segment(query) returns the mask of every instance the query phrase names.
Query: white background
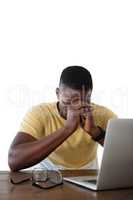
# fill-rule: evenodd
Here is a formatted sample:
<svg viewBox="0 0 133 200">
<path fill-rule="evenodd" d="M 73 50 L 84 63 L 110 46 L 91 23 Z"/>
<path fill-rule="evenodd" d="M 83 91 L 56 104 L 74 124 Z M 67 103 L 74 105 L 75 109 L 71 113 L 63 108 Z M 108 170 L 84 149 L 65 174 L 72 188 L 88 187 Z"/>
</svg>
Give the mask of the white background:
<svg viewBox="0 0 133 200">
<path fill-rule="evenodd" d="M 13 1 L 1 0 L 0 3 L 0 160 L 0 170 L 8 169 L 7 160 L 7 155 L 9 146 L 17 131 L 21 120 L 26 111 L 33 105 L 45 101 L 52 101 L 56 99 L 55 93 L 55 89 L 58 85 L 59 77 L 63 68 L 72 65 L 82 65 L 88 69 L 92 74 L 94 83 L 93 98 L 94 102 L 108 107 L 114 111 L 119 117 L 128 118 L 133 118 L 132 103 L 133 102 L 132 83 L 133 51 L 133 9 L 132 0 L 91 0 L 45 0 L 41 1 L 19 0 Z M 101 150 L 99 155 L 101 156 Z"/>
</svg>

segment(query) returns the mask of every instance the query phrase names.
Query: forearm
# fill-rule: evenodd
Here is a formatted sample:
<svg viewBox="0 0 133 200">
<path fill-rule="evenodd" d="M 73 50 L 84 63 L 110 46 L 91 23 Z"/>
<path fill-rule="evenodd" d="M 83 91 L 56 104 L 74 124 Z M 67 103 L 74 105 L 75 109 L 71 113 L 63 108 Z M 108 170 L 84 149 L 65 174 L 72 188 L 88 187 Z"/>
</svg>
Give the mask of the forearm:
<svg viewBox="0 0 133 200">
<path fill-rule="evenodd" d="M 12 171 L 15 171 L 20 170 L 25 168 L 30 167 L 38 163 L 42 160 L 44 159 L 60 145 L 73 133 L 68 129 L 64 127 L 60 129 L 46 137 L 43 138 L 43 139 L 25 143 L 21 144 L 14 145 L 10 150 L 9 153 L 9 165 Z"/>
<path fill-rule="evenodd" d="M 93 130 L 92 128 L 91 135 L 92 139 L 97 142 L 101 145 L 104 146 L 104 145 L 105 131 L 101 128 L 96 126 Z"/>
<path fill-rule="evenodd" d="M 102 139 L 98 141 L 99 144 L 103 146 L 104 146 L 104 139 Z"/>
</svg>

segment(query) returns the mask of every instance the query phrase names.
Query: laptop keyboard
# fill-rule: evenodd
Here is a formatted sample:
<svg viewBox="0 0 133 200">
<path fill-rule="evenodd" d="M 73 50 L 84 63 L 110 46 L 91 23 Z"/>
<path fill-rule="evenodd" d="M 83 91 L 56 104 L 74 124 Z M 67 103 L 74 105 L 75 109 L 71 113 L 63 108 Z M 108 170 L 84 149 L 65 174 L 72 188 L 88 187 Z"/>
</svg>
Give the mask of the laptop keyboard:
<svg viewBox="0 0 133 200">
<path fill-rule="evenodd" d="M 97 182 L 97 180 L 83 180 L 83 182 L 96 184 Z"/>
</svg>

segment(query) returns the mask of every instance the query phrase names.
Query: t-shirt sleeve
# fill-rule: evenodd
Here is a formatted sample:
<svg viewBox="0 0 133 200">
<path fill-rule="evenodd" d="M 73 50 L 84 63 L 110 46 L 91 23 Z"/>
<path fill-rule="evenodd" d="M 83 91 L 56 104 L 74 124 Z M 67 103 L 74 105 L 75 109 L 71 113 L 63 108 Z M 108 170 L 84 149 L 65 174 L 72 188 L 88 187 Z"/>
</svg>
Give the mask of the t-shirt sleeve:
<svg viewBox="0 0 133 200">
<path fill-rule="evenodd" d="M 105 131 L 107 126 L 109 120 L 113 118 L 118 118 L 116 114 L 109 109 L 108 108 L 104 108 L 102 112 L 103 116 L 101 122 L 101 126 Z"/>
<path fill-rule="evenodd" d="M 19 128 L 19 132 L 24 132 L 28 134 L 29 134 L 37 139 L 41 138 L 45 133 L 44 134 L 44 129 L 41 117 L 41 111 L 39 107 L 37 106 L 32 107 L 28 112 L 27 112 L 22 121 Z"/>
</svg>

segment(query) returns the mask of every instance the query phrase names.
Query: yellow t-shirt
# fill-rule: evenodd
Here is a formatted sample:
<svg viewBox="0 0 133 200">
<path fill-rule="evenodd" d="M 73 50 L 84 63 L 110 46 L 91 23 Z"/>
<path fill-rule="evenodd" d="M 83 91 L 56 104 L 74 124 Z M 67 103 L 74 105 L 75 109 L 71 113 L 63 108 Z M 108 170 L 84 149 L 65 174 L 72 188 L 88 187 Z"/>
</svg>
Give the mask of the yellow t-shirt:
<svg viewBox="0 0 133 200">
<path fill-rule="evenodd" d="M 57 165 L 61 165 L 67 168 L 79 168 L 87 164 L 92 161 L 96 158 L 97 148 L 98 143 L 92 140 L 90 135 L 85 132 L 81 127 L 77 127 L 79 128 L 65 141 L 53 152 L 48 156 L 48 160 L 49 158 L 53 163 Z M 65 120 L 60 115 L 57 108 L 57 102 L 53 102 L 55 103 L 43 103 L 33 107 L 31 109 L 25 116 L 20 126 L 19 131 L 21 132 L 25 132 L 31 135 L 37 139 L 40 139 L 45 137 L 56 131 L 58 129 L 62 127 L 63 127 Z M 92 112 L 95 124 L 103 128 L 104 129 L 106 129 L 106 126 L 109 119 L 117 116 L 110 110 L 102 106 L 92 103 Z"/>
</svg>

